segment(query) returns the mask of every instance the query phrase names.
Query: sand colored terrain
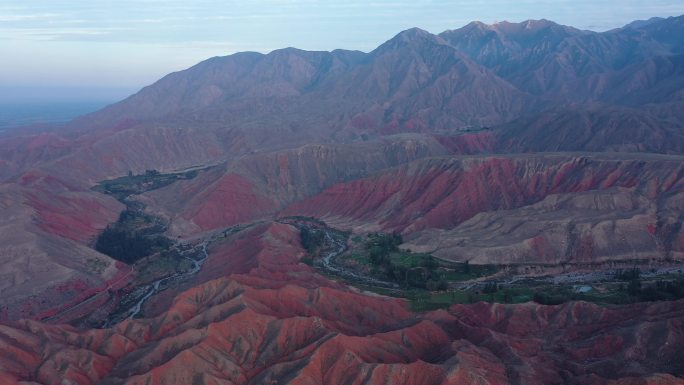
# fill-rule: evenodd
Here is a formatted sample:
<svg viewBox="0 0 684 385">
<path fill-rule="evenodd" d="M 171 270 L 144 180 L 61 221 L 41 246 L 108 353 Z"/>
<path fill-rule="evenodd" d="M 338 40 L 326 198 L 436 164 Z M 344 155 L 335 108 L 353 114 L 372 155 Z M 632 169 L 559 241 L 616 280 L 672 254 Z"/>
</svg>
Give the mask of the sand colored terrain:
<svg viewBox="0 0 684 385">
<path fill-rule="evenodd" d="M 568 384 L 623 383 L 676 384 L 682 381 L 667 373 L 682 374 L 684 302 L 678 301 L 605 308 L 580 302 L 560 306 L 476 304 L 418 315 L 409 312 L 399 300 L 364 295 L 323 278 L 296 260 L 304 253 L 297 242 L 297 229 L 283 224 L 264 224 L 249 232 L 250 239 L 261 247 L 249 254 L 254 265 L 248 273 L 230 274 L 197 286 L 177 296 L 168 310 L 155 318 L 126 321 L 111 329 L 87 330 L 22 321 L 0 327 L 1 363 L 4 383 L 11 384 L 21 380 L 44 384 L 63 384 L 65 380 L 75 384 L 151 384 L 176 383 L 199 384 L 262 384 L 267 383 L 316 384 L 358 383 L 431 384 Z"/>
<path fill-rule="evenodd" d="M 618 155 L 601 156 L 551 155 L 535 155 L 424 159 L 366 178 L 332 186 L 320 194 L 288 207 L 280 215 L 306 215 L 321 218 L 356 231 L 400 231 L 409 237 L 406 246 L 416 250 L 433 252 L 443 258 L 480 263 L 525 263 L 596 262 L 609 259 L 681 258 L 684 238 L 679 226 L 682 204 L 682 160 L 678 157 L 645 157 L 639 160 Z"/>
<path fill-rule="evenodd" d="M 558 306 L 489 304 L 455 305 L 447 310 L 416 314 L 402 300 L 364 293 L 321 276 L 300 261 L 305 256 L 296 228 L 273 221 L 288 215 L 312 216 L 351 231 L 399 231 L 407 242 L 401 247 L 471 263 L 537 264 L 592 263 L 631 260 L 684 260 L 684 133 L 684 117 L 683 16 L 598 33 L 582 31 L 544 20 L 490 25 L 475 23 L 437 36 L 418 29 L 404 31 L 369 53 L 351 51 L 311 52 L 289 48 L 265 54 L 244 53 L 214 58 L 170 75 L 121 102 L 61 127 L 2 131 L 0 143 L 0 383 L 5 384 L 513 384 L 683 384 L 684 304 L 681 300 L 603 307 L 577 301 Z M 112 197 L 91 190 L 99 181 L 152 170 L 168 172 L 196 167 L 199 175 L 135 197 L 146 204 L 148 212 L 169 221 L 168 235 L 176 239 L 202 239 L 238 224 L 252 225 L 209 246 L 209 255 L 200 273 L 145 303 L 147 318 L 129 319 L 107 329 L 79 329 L 63 325 L 103 307 L 133 280 L 135 270 L 93 250 L 93 241 L 108 224 L 116 221 L 124 206 Z"/>
</svg>

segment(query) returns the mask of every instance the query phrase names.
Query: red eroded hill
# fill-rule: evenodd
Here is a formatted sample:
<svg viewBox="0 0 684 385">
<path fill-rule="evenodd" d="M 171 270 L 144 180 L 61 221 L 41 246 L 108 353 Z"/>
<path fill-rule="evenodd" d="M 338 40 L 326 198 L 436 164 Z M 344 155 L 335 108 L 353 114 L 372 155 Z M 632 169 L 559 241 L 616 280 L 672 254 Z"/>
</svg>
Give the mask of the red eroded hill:
<svg viewBox="0 0 684 385">
<path fill-rule="evenodd" d="M 663 233 L 653 229 L 663 227 L 665 223 L 678 223 L 682 201 L 684 169 L 680 158 L 646 156 L 639 159 L 617 155 L 576 156 L 559 154 L 424 159 L 366 178 L 332 186 L 320 194 L 286 208 L 280 215 L 301 215 L 317 217 L 344 227 L 360 230 L 402 231 L 406 235 L 420 233 L 411 247 L 432 251 L 443 257 L 458 259 L 467 258 L 480 263 L 537 262 L 557 262 L 584 258 L 592 260 L 629 257 L 646 258 L 663 253 L 679 256 L 684 249 L 684 234 L 676 227 Z M 557 227 L 577 223 L 577 238 L 593 249 L 581 252 L 567 239 L 559 237 Z M 620 249 L 618 238 L 631 239 L 627 250 Z M 612 230 L 603 231 L 601 223 L 613 223 Z M 592 246 L 593 242 L 610 246 Z M 549 244 L 540 247 L 533 242 Z M 488 247 L 499 248 L 490 253 Z M 667 242 L 667 250 L 660 248 Z"/>
<path fill-rule="evenodd" d="M 0 209 L 4 212 L 0 219 L 0 241 L 2 248 L 0 255 L 0 272 L 4 278 L 0 288 L 2 295 L 0 320 L 50 316 L 70 304 L 81 301 L 94 293 L 104 291 L 114 282 L 121 284 L 121 277 L 128 269 L 115 263 L 112 259 L 95 251 L 89 246 L 105 226 L 116 220 L 123 205 L 110 197 L 85 190 L 71 179 L 64 179 L 39 170 L 30 170 L 23 175 L 16 184 L 0 184 Z"/>
<path fill-rule="evenodd" d="M 65 380 L 75 384 L 162 384 L 167 383 L 214 384 L 219 383 L 252 384 L 286 383 L 295 384 L 390 383 L 399 384 L 537 384 L 642 383 L 677 384 L 682 371 L 684 301 L 605 308 L 580 302 L 560 306 L 476 304 L 423 314 L 410 314 L 399 300 L 361 294 L 318 275 L 292 257 L 303 254 L 296 240 L 297 230 L 285 224 L 266 224 L 249 233 L 259 245 L 257 264 L 248 274 L 235 274 L 201 284 L 177 296 L 168 310 L 154 318 L 126 321 L 110 329 L 86 330 L 22 321 L 0 327 L 2 380 L 9 384 L 22 380 L 48 384 L 62 384 Z"/>
<path fill-rule="evenodd" d="M 416 28 L 402 32 L 371 52 L 281 50 L 216 57 L 170 75 L 121 102 L 61 127 L 0 132 L 0 353 L 0 383 L 15 384 L 392 384 L 683 384 L 684 369 L 684 302 L 680 300 L 605 307 L 577 301 L 558 306 L 477 304 L 420 314 L 411 312 L 403 300 L 362 292 L 325 277 L 300 261 L 305 255 L 296 227 L 272 220 L 289 215 L 313 216 L 338 227 L 359 231 L 401 231 L 407 249 L 474 264 L 570 266 L 664 261 L 675 267 L 684 257 L 684 93 L 684 49 L 681 40 L 684 16 L 633 24 L 603 33 L 582 31 L 543 20 L 487 25 L 476 23 L 437 36 Z M 179 244 L 141 258 L 142 265 L 127 266 L 92 249 L 94 238 L 119 216 L 125 204 L 92 189 L 99 181 L 127 176 L 132 188 L 119 190 L 118 198 L 140 211 L 128 214 L 158 230 Z M 115 320 L 138 314 L 139 307 L 147 318 L 128 319 L 106 329 L 78 329 L 59 322 Z M 192 168 L 197 176 L 176 178 L 171 173 Z M 161 180 L 136 182 L 134 176 L 149 173 Z"/>
<path fill-rule="evenodd" d="M 249 156 L 211 170 L 195 179 L 185 181 L 147 193 L 144 197 L 153 210 L 172 220 L 171 231 L 175 234 L 193 233 L 221 228 L 271 217 L 288 204 L 315 195 L 331 184 L 357 179 L 381 170 L 426 157 L 446 154 L 450 151 L 432 137 L 420 135 L 399 135 L 366 142 L 338 145 L 308 145 L 298 148 Z"/>
</svg>

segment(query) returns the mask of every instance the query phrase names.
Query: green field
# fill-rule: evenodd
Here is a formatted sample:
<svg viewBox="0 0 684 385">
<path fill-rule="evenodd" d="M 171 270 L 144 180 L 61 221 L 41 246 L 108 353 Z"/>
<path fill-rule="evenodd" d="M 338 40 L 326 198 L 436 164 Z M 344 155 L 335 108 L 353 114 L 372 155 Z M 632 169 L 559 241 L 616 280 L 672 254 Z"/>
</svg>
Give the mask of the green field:
<svg viewBox="0 0 684 385">
<path fill-rule="evenodd" d="M 478 265 L 441 260 L 427 253 L 417 253 L 398 247 L 403 242 L 398 234 L 371 233 L 349 237 L 344 233 L 339 233 L 348 243 L 348 250 L 335 259 L 335 264 L 356 274 L 391 283 L 396 287 L 355 282 L 345 282 L 360 289 L 384 295 L 407 299 L 413 311 L 427 311 L 449 307 L 453 304 L 475 303 L 480 301 L 502 303 L 522 303 L 532 301 L 542 304 L 555 305 L 571 301 L 585 301 L 602 305 L 623 304 L 643 301 L 672 300 L 684 297 L 684 274 L 669 273 L 655 278 L 643 279 L 638 267 L 615 271 L 615 276 L 605 282 L 595 283 L 590 286 L 574 284 L 551 284 L 543 279 L 531 278 L 504 285 L 500 282 L 506 278 L 498 275 L 502 267 L 494 265 Z M 468 290 L 456 289 L 463 284 L 473 280 Z M 328 276 L 335 277 L 334 273 L 326 272 Z M 588 286 L 586 290 L 581 290 L 581 286 Z"/>
<path fill-rule="evenodd" d="M 185 172 L 175 173 L 163 174 L 155 170 L 148 170 L 143 174 L 135 175 L 131 173 L 126 176 L 103 181 L 93 188 L 96 191 L 111 195 L 122 202 L 126 197 L 167 186 L 179 180 L 187 179 L 191 179 L 197 176 L 198 171 L 194 170 Z"/>
</svg>

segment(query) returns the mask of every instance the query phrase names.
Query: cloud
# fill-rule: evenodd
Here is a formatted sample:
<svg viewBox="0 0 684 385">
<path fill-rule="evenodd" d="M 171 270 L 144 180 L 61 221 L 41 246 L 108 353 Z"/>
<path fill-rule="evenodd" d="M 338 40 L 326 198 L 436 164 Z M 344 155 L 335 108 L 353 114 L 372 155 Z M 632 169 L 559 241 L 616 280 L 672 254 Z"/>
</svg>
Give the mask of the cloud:
<svg viewBox="0 0 684 385">
<path fill-rule="evenodd" d="M 0 22 L 6 23 L 15 22 L 35 21 L 40 20 L 45 20 L 54 19 L 63 15 L 56 13 L 50 13 L 28 14 L 6 14 L 4 15 L 0 13 Z"/>
<path fill-rule="evenodd" d="M 88 36 L 96 36 L 107 35 L 114 31 L 121 30 L 118 28 L 0 28 L 0 37 L 4 39 L 13 40 L 35 40 L 44 41 L 63 40 L 73 38 Z"/>
<path fill-rule="evenodd" d="M 460 27 L 475 19 L 489 23 L 499 20 L 518 21 L 543 18 L 584 29 L 605 30 L 621 26 L 635 19 L 683 14 L 684 6 L 682 0 L 508 0 L 347 0 L 166 0 L 0 0 L 0 57 L 4 58 L 2 75 L 14 79 L 23 73 L 26 79 L 34 79 L 39 72 L 41 81 L 60 81 L 58 73 L 73 73 L 74 79 L 96 83 L 105 81 L 141 84 L 168 71 L 176 70 L 208 57 L 242 51 L 268 52 L 279 47 L 294 46 L 306 49 L 327 50 L 338 48 L 370 50 L 400 31 L 412 27 L 419 27 L 434 33 Z"/>
</svg>

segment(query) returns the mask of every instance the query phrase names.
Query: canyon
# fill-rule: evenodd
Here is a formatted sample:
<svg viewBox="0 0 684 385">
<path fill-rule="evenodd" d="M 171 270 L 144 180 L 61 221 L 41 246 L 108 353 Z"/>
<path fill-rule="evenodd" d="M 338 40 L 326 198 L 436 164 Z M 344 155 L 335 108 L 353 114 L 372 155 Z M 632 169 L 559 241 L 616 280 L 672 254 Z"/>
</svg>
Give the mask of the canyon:
<svg viewBox="0 0 684 385">
<path fill-rule="evenodd" d="M 684 16 L 642 22 L 598 34 L 542 20 L 488 25 L 477 22 L 436 35 L 416 28 L 401 32 L 369 53 L 341 50 L 318 52 L 288 48 L 264 54 L 246 52 L 211 59 L 165 77 L 125 100 L 61 126 L 0 131 L 0 382 L 10 384 L 462 384 L 684 384 L 684 299 L 608 304 L 574 300 L 556 305 L 525 303 L 455 303 L 438 310 L 414 311 L 407 301 L 356 285 L 321 269 L 290 218 L 319 221 L 352 238 L 384 233 L 401 236 L 401 252 L 432 255 L 446 264 L 495 265 L 502 269 L 583 272 L 615 266 L 667 266 L 670 280 L 679 279 L 684 263 L 684 56 Z M 172 248 L 125 262 L 96 251 L 97 240 L 133 203 L 141 208 L 139 221 L 156 221 Z M 116 180 L 136 188 L 121 197 L 100 187 Z M 133 317 L 113 317 L 124 302 L 140 305 Z M 156 186 L 151 178 L 193 173 Z"/>
</svg>

